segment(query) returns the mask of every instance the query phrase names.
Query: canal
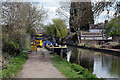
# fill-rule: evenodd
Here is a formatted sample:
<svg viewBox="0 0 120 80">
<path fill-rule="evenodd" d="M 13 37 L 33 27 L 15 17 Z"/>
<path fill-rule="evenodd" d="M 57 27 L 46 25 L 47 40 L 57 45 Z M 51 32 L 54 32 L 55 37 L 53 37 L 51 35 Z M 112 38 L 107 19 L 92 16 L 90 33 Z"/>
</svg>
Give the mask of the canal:
<svg viewBox="0 0 120 80">
<path fill-rule="evenodd" d="M 2 69 L 2 52 L 0 50 L 0 72 Z M 0 73 L 0 75 L 1 75 L 1 74 Z"/>
<path fill-rule="evenodd" d="M 75 63 L 82 66 L 83 67 L 89 70 L 92 74 L 96 74 L 96 75 L 99 79 L 100 77 L 107 78 L 120 78 L 120 55 L 119 57 L 117 56 L 107 54 L 99 52 L 92 51 L 90 50 L 82 49 L 75 47 L 68 46 L 68 51 L 66 59 L 70 62 L 73 63 Z"/>
</svg>

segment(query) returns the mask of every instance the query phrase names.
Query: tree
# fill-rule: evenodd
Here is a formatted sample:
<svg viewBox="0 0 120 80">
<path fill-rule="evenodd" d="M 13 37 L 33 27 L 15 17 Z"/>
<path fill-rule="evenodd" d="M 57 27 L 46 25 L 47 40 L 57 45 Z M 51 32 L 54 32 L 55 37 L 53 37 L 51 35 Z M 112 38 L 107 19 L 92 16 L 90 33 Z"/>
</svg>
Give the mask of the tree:
<svg viewBox="0 0 120 80">
<path fill-rule="evenodd" d="M 118 18 L 114 18 L 110 21 L 108 23 L 105 27 L 107 27 L 105 29 L 105 33 L 110 36 L 120 36 L 120 17 L 116 17 Z"/>
<path fill-rule="evenodd" d="M 78 41 L 80 44 L 81 41 L 79 37 L 80 31 L 81 30 L 86 30 L 84 31 L 89 30 L 89 25 L 94 23 L 94 19 L 92 9 L 91 2 L 71 2 L 70 13 L 70 21 L 69 19 L 70 28 L 72 32 L 76 32 L 76 33 L 78 37 Z"/>
<path fill-rule="evenodd" d="M 6 28 L 10 28 L 12 30 L 21 28 L 24 29 L 25 32 L 27 33 L 31 33 L 31 30 L 32 32 L 34 28 L 39 26 L 42 22 L 43 18 L 45 18 L 47 16 L 46 12 L 47 12 L 43 7 L 42 5 L 39 9 L 37 8 L 33 4 L 27 3 L 2 3 L 3 10 L 2 15 L 4 25 L 5 25 L 9 26 Z"/>
<path fill-rule="evenodd" d="M 61 16 L 62 17 L 63 17 L 67 20 L 69 21 L 69 14 L 68 16 L 70 9 L 70 4 L 72 3 L 68 2 L 60 2 L 59 5 L 60 5 L 58 9 L 56 10 L 57 14 Z"/>
<path fill-rule="evenodd" d="M 64 20 L 60 19 L 53 19 L 53 24 L 46 25 L 44 28 L 44 33 L 49 34 L 54 34 L 55 37 L 59 37 L 62 38 L 66 37 L 68 33 L 67 28 L 67 27 Z"/>
<path fill-rule="evenodd" d="M 2 16 L 2 21 L 3 25 L 2 30 L 3 40 L 2 40 L 4 43 L 3 44 L 3 48 L 6 45 L 4 44 L 5 42 L 6 44 L 10 45 L 12 43 L 11 47 L 12 46 L 16 45 L 21 47 L 18 49 L 22 49 L 21 46 L 21 45 L 26 46 L 26 43 L 24 43 L 24 41 L 27 42 L 27 44 L 30 40 L 29 36 L 30 34 L 33 35 L 36 33 L 36 27 L 39 27 L 43 20 L 47 15 L 47 11 L 42 7 L 44 6 L 39 6 L 41 7 L 37 8 L 36 5 L 30 3 L 26 3 L 20 2 L 22 3 L 12 2 L 14 3 L 3 2 L 1 6 L 2 10 L 2 12 L 0 14 L 1 18 Z M 21 43 L 23 42 L 24 44 Z"/>
<path fill-rule="evenodd" d="M 108 2 L 102 1 L 104 2 L 99 2 L 93 3 L 93 8 L 95 17 L 98 17 L 103 11 L 107 10 L 108 15 L 112 15 L 110 14 L 109 13 L 111 7 L 114 8 L 115 11 L 114 16 L 116 17 L 120 16 L 120 1 Z"/>
<path fill-rule="evenodd" d="M 85 2 L 87 3 L 83 2 L 76 2 L 72 1 L 74 2 L 60 2 L 59 6 L 60 4 L 60 7 L 56 10 L 59 15 L 61 15 L 67 19 L 69 19 L 69 17 L 68 12 L 70 15 L 70 20 L 72 16 L 75 15 L 74 12 L 75 9 L 75 12 L 78 12 L 75 14 L 79 14 L 80 15 L 80 10 L 81 12 L 86 9 L 86 13 L 82 13 L 86 15 L 83 16 L 87 18 L 84 18 L 84 21 L 83 19 L 84 23 L 82 22 L 84 25 L 85 21 L 86 23 L 89 22 L 90 23 L 94 23 L 94 18 L 92 9 L 93 7 L 92 8 L 92 3 L 90 2 Z M 88 30 L 89 29 L 89 25 L 87 23 L 83 28 L 83 26 L 80 27 L 82 27 L 81 30 Z M 71 28 L 73 33 L 74 31 L 74 30 L 70 25 L 70 30 Z M 80 16 L 76 16 L 77 17 L 73 16 L 76 18 Z M 82 5 L 84 6 L 81 6 Z M 88 14 L 90 15 L 87 15 Z M 76 24 L 76 21 L 75 22 Z"/>
<path fill-rule="evenodd" d="M 92 9 L 91 2 L 71 2 L 70 15 L 70 22 L 69 20 L 70 24 L 70 28 L 73 30 L 70 30 L 74 32 L 75 30 L 76 32 L 75 27 L 76 29 L 80 28 L 80 30 L 86 30 L 84 31 L 89 30 L 89 24 L 93 24 L 94 23 L 94 19 Z"/>
</svg>

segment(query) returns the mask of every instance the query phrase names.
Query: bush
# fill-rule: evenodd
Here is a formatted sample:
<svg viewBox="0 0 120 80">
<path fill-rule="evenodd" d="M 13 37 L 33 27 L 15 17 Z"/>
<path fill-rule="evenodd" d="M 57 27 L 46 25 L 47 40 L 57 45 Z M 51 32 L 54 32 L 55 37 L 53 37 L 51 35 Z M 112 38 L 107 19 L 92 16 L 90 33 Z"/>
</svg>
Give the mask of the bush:
<svg viewBox="0 0 120 80">
<path fill-rule="evenodd" d="M 114 42 L 108 42 L 108 45 L 115 46 L 119 44 L 120 43 Z"/>
<path fill-rule="evenodd" d="M 18 44 L 14 42 L 10 41 L 11 42 L 5 42 L 2 47 L 2 51 L 5 52 L 6 52 L 10 55 L 16 56 L 17 55 L 20 53 L 20 48 Z"/>
<path fill-rule="evenodd" d="M 94 45 L 95 48 L 101 48 L 101 46 L 99 45 Z"/>
<path fill-rule="evenodd" d="M 78 46 L 84 46 L 84 43 L 79 43 Z"/>
<path fill-rule="evenodd" d="M 87 43 L 83 45 L 86 47 L 89 47 L 89 44 Z"/>
</svg>

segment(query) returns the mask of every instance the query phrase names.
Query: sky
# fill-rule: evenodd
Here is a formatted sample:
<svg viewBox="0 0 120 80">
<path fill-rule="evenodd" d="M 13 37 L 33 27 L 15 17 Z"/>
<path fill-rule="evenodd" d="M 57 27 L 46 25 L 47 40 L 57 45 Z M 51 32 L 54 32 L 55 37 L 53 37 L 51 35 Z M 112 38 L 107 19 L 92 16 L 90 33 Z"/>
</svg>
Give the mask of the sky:
<svg viewBox="0 0 120 80">
<path fill-rule="evenodd" d="M 56 10 L 59 6 L 59 2 L 40 2 L 40 5 L 41 3 L 46 10 L 47 10 L 48 16 L 46 20 L 45 21 L 44 20 L 45 24 L 52 23 L 52 19 L 58 18 L 60 17 L 56 15 L 56 13 L 57 15 Z M 54 1 L 56 0 L 52 0 Z"/>
<path fill-rule="evenodd" d="M 44 0 L 46 1 L 40 1 L 38 0 L 39 4 L 42 4 L 44 7 L 48 12 L 48 17 L 44 22 L 45 26 L 46 25 L 50 23 L 52 23 L 52 19 L 59 18 L 59 15 L 55 15 L 57 14 L 56 9 L 58 9 L 59 5 L 60 7 L 59 2 L 61 1 L 57 0 L 52 0 L 48 1 Z M 97 18 L 96 17 L 95 24 L 100 23 L 102 22 L 103 24 L 105 20 L 109 18 L 106 16 L 107 15 L 107 11 L 103 11 L 105 12 L 102 12 L 100 16 Z M 110 15 L 109 17 L 111 18 L 114 16 L 112 16 L 114 13 L 114 9 L 111 8 Z M 69 15 L 69 13 L 66 14 Z M 66 23 L 68 24 L 68 22 Z M 109 19 L 109 20 L 110 20 L 111 19 Z M 68 25 L 68 26 L 69 26 L 70 25 Z"/>
</svg>

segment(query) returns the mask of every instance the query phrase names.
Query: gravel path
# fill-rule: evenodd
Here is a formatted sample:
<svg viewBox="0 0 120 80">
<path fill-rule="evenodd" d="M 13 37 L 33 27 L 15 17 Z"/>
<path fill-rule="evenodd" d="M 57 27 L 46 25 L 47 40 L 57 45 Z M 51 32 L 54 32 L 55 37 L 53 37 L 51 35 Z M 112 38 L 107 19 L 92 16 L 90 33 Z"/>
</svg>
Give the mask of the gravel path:
<svg viewBox="0 0 120 80">
<path fill-rule="evenodd" d="M 28 55 L 29 57 L 25 64 L 24 63 L 22 71 L 18 74 L 16 78 L 65 78 L 53 65 L 51 62 L 51 59 L 50 61 L 51 56 L 50 56 L 48 51 L 46 49 L 42 48 L 38 48 L 38 50 L 37 54 L 33 53 L 32 53 Z M 40 55 L 41 51 L 45 53 L 45 57 L 44 58 L 41 54 Z"/>
</svg>

